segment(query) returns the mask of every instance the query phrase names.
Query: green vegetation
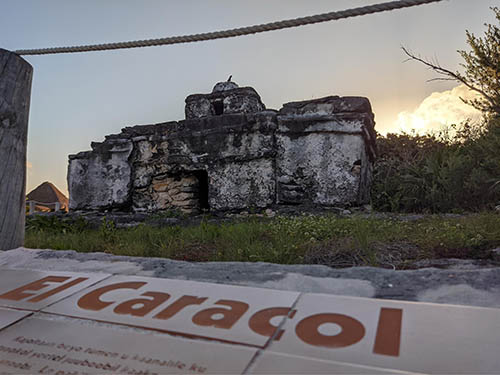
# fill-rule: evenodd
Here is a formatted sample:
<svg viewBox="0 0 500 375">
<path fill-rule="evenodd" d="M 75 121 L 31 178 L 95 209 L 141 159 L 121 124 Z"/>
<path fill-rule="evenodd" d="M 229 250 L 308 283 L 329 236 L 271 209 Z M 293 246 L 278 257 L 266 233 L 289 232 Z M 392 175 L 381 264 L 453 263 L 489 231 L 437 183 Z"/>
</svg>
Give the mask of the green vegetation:
<svg viewBox="0 0 500 375">
<path fill-rule="evenodd" d="M 475 128 L 468 125 L 464 126 L 452 140 L 442 136 L 423 136 L 404 134 L 400 135 L 390 134 L 386 137 L 378 137 L 379 158 L 376 162 L 372 192 L 373 207 L 377 210 L 395 212 L 459 212 L 491 209 L 500 204 L 500 120 L 492 119 L 482 128 Z"/>
<path fill-rule="evenodd" d="M 417 61 L 432 69 L 439 75 L 445 78 L 437 78 L 436 80 L 454 81 L 463 84 L 473 91 L 479 94 L 479 98 L 471 100 L 463 100 L 485 114 L 488 119 L 500 117 L 500 7 L 491 8 L 495 15 L 498 25 L 490 24 L 486 24 L 487 28 L 483 37 L 478 37 L 466 30 L 467 42 L 471 49 L 470 51 L 458 51 L 463 60 L 461 65 L 464 69 L 464 73 L 457 71 L 452 71 L 443 67 L 437 63 L 430 62 L 414 55 L 403 47 L 403 51 L 412 59 Z"/>
<path fill-rule="evenodd" d="M 398 135 L 390 134 L 386 137 L 378 137 L 379 157 L 375 166 L 374 185 L 372 193 L 373 205 L 375 209 L 395 212 L 458 212 L 490 209 L 500 204 L 500 28 L 496 25 L 486 25 L 487 29 L 483 37 L 477 37 L 467 31 L 467 42 L 472 50 L 459 52 L 463 60 L 464 73 L 454 72 L 416 56 L 402 48 L 410 58 L 426 65 L 445 78 L 438 79 L 453 80 L 463 84 L 480 95 L 476 100 L 464 101 L 482 112 L 484 116 L 483 124 L 474 125 L 466 120 L 459 126 L 455 126 L 456 134 L 446 133 L 422 136 L 406 134 Z M 493 8 L 496 18 L 500 26 L 500 8 Z"/>
<path fill-rule="evenodd" d="M 248 220 L 231 223 L 212 223 L 204 220 L 200 225 L 156 228 L 146 225 L 118 230 L 112 222 L 104 220 L 99 229 L 90 229 L 81 222 L 69 224 L 53 218 L 37 217 L 29 219 L 25 246 L 36 248 L 50 248 L 55 250 L 72 249 L 82 252 L 105 252 L 120 255 L 160 257 L 192 261 L 261 261 L 286 264 L 309 263 L 326 264 L 335 267 L 362 265 L 402 268 L 410 268 L 412 262 L 420 259 L 449 257 L 468 258 L 488 258 L 492 248 L 500 245 L 500 215 L 493 213 L 481 213 L 458 217 L 433 215 L 410 221 L 397 218 L 379 218 L 356 215 L 349 217 L 307 215 L 291 217 L 280 216 L 272 219 L 251 216 Z"/>
<path fill-rule="evenodd" d="M 468 102 L 473 106 L 491 117 L 498 117 L 500 114 L 500 14 L 500 8 L 495 7 L 491 9 L 495 14 L 498 25 L 491 24 L 487 24 L 487 29 L 483 37 L 477 37 L 467 30 L 467 42 L 471 48 L 471 51 L 458 51 L 465 62 L 461 65 L 465 68 L 465 74 L 456 73 L 454 78 L 480 94 L 482 98 Z"/>
</svg>

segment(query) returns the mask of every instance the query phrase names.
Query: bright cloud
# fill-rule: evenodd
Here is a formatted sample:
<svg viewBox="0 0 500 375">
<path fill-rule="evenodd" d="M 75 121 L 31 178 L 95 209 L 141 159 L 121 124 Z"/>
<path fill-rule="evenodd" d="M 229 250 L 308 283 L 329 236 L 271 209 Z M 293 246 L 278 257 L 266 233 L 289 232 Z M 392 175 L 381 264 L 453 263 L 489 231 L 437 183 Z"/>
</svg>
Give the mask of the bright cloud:
<svg viewBox="0 0 500 375">
<path fill-rule="evenodd" d="M 470 90 L 465 85 L 461 85 L 449 90 L 442 92 L 435 92 L 423 100 L 417 109 L 412 112 L 405 111 L 399 113 L 397 120 L 395 122 L 394 130 L 398 132 L 414 132 L 420 134 L 440 131 L 454 124 L 458 125 L 468 119 L 478 122 L 481 118 L 481 112 L 471 106 L 464 103 L 461 99 L 470 100 L 478 97 L 478 94 Z"/>
</svg>

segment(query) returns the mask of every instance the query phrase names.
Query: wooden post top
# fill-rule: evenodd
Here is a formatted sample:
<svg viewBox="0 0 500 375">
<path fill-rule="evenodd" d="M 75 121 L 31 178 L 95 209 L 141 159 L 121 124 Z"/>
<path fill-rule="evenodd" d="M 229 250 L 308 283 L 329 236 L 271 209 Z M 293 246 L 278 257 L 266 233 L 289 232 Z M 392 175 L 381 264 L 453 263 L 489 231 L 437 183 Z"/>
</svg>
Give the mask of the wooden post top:
<svg viewBox="0 0 500 375">
<path fill-rule="evenodd" d="M 33 67 L 21 57 L 13 52 L 0 48 L 0 177 L 0 250 L 8 250 L 24 245 L 25 223 L 26 152 L 29 112 Z"/>
</svg>

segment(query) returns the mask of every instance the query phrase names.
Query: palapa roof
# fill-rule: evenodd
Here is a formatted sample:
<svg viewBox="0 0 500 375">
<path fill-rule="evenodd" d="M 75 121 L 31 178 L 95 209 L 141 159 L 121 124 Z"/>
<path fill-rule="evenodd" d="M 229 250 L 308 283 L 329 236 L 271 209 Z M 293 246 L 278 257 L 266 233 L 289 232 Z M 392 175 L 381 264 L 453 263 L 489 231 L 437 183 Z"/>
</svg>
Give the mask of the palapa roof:
<svg viewBox="0 0 500 375">
<path fill-rule="evenodd" d="M 57 202 L 61 203 L 61 209 L 68 209 L 68 198 L 53 184 L 47 181 L 46 181 L 30 192 L 27 196 L 27 201 L 35 201 L 39 204 L 49 204 Z"/>
</svg>

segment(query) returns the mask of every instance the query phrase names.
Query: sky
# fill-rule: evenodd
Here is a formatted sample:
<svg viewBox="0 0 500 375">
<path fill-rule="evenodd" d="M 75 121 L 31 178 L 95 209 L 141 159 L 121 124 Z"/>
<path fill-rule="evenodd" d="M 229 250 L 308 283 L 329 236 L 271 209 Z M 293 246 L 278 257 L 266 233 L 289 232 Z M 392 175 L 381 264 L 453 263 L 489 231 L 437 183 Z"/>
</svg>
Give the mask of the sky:
<svg viewBox="0 0 500 375">
<path fill-rule="evenodd" d="M 466 89 L 453 82 L 428 82 L 437 75 L 419 63 L 407 60 L 401 49 L 402 45 L 423 58 L 434 59 L 451 70 L 460 69 L 461 58 L 456 50 L 467 50 L 465 29 L 479 36 L 485 31 L 484 23 L 495 23 L 491 6 L 498 6 L 498 0 L 446 0 L 436 3 L 384 13 L 229 39 L 169 46 L 98 52 L 24 57 L 34 68 L 29 127 L 27 192 L 49 180 L 67 195 L 66 175 L 69 155 L 90 149 L 91 141 L 102 141 L 105 135 L 117 133 L 125 126 L 148 124 L 184 119 L 184 98 L 193 93 L 209 93 L 216 82 L 226 80 L 230 74 L 240 86 L 254 86 L 268 108 L 279 109 L 283 103 L 332 95 L 347 96 L 366 96 L 371 100 L 378 133 L 416 130 L 421 132 L 477 117 L 478 113 L 461 102 L 460 97 L 470 97 Z M 11 50 L 126 41 L 204 32 L 251 25 L 374 4 L 383 0 L 133 0 L 0 0 L 0 48 Z"/>
</svg>

